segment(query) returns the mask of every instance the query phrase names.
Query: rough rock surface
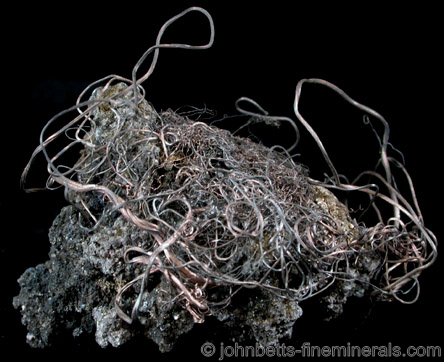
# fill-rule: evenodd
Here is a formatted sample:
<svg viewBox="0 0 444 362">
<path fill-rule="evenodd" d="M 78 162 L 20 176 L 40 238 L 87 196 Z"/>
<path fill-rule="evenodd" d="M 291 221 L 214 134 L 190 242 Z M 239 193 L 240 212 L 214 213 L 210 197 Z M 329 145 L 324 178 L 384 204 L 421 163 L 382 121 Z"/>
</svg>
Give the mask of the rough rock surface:
<svg viewBox="0 0 444 362">
<path fill-rule="evenodd" d="M 74 337 L 84 333 L 95 333 L 96 342 L 103 347 L 110 345 L 114 347 L 121 345 L 138 333 L 143 333 L 158 344 L 160 351 L 170 351 L 179 336 L 190 331 L 194 323 L 192 317 L 186 310 L 175 305 L 168 305 L 164 294 L 168 287 L 161 276 L 156 286 L 146 293 L 139 311 L 139 321 L 142 327 L 127 324 L 119 318 L 114 308 L 114 299 L 118 290 L 133 273 L 123 261 L 122 256 L 127 245 L 144 246 L 145 231 L 138 229 L 121 217 L 111 218 L 95 232 L 88 232 L 79 227 L 78 214 L 72 206 L 66 206 L 54 221 L 49 233 L 49 238 L 51 243 L 50 258 L 47 262 L 26 270 L 19 280 L 21 288 L 20 294 L 14 299 L 12 304 L 22 312 L 22 323 L 28 327 L 27 342 L 34 347 L 44 347 L 50 345 L 54 336 L 62 330 L 70 330 Z M 275 344 L 282 338 L 291 336 L 293 325 L 302 314 L 302 309 L 297 302 L 280 298 L 264 290 L 248 292 L 236 305 L 236 298 L 230 308 L 213 313 L 223 325 L 230 328 L 231 334 L 239 340 L 254 338 L 263 345 Z M 362 295 L 365 290 L 361 283 L 351 282 L 342 282 L 324 296 L 331 318 L 341 313 L 343 305 L 350 295 Z"/>
<path fill-rule="evenodd" d="M 34 347 L 44 347 L 51 344 L 51 340 L 60 330 L 69 329 L 75 337 L 84 332 L 90 333 L 95 332 L 96 340 L 100 346 L 105 347 L 109 344 L 116 347 L 126 342 L 136 333 L 140 332 L 140 328 L 128 325 L 118 317 L 114 307 L 114 299 L 119 287 L 123 285 L 125 279 L 130 279 L 127 268 L 121 257 L 126 245 L 143 245 L 143 232 L 120 217 L 114 220 L 112 227 L 105 226 L 93 233 L 83 231 L 76 220 L 78 216 L 71 205 L 64 208 L 54 221 L 49 233 L 49 238 L 51 243 L 50 260 L 33 268 L 28 268 L 18 281 L 21 288 L 20 294 L 13 301 L 14 306 L 20 309 L 23 316 L 22 323 L 28 327 L 27 342 Z M 140 309 L 140 320 L 144 326 L 144 333 L 158 344 L 161 351 L 170 350 L 178 336 L 190 330 L 193 324 L 191 316 L 183 310 L 174 310 L 164 304 L 160 284 L 149 293 Z"/>
<path fill-rule="evenodd" d="M 158 116 L 144 99 L 140 106 L 144 117 L 136 117 L 128 102 L 116 103 L 114 114 L 104 101 L 93 113 L 94 125 L 85 137 L 85 150 L 81 152 L 85 165 L 79 177 L 85 183 L 91 182 L 93 170 L 98 181 L 105 182 L 123 200 L 130 190 L 119 183 L 124 178 L 138 177 L 141 184 L 135 201 L 155 192 L 164 205 L 175 203 L 166 197 L 170 194 L 189 200 L 190 209 L 200 210 L 194 220 L 188 220 L 189 228 L 180 229 L 184 239 L 175 253 L 184 260 L 175 264 L 173 254 L 156 265 L 166 273 L 151 273 L 146 289 L 140 293 L 140 280 L 134 277 L 143 275 L 146 265 L 125 263 L 125 252 L 132 247 L 147 254 L 153 250 L 152 236 L 110 205 L 105 206 L 105 196 L 99 193 L 82 194 L 82 199 L 67 187 L 66 195 L 73 205 L 65 207 L 54 221 L 49 233 L 51 247 L 48 261 L 26 271 L 19 279 L 21 292 L 13 301 L 14 306 L 22 312 L 22 323 L 28 327 L 27 342 L 34 347 L 49 346 L 60 331 L 70 331 L 74 337 L 84 333 L 94 333 L 99 346 L 119 346 L 140 333 L 157 343 L 161 351 L 170 351 L 179 337 L 209 315 L 218 319 L 238 341 L 253 339 L 264 345 L 276 344 L 281 338 L 290 337 L 294 323 L 303 314 L 298 298 L 285 295 L 284 279 L 296 285 L 295 290 L 302 296 L 322 290 L 327 311 L 332 318 L 342 311 L 342 306 L 350 295 L 363 295 L 371 273 L 378 267 L 378 254 L 361 252 L 358 263 L 335 263 L 336 272 L 346 274 L 342 281 L 335 281 L 331 276 L 332 265 L 322 265 L 322 258 L 310 256 L 324 251 L 315 248 L 309 233 L 305 241 L 292 239 L 294 224 L 306 231 L 313 225 L 321 246 L 330 248 L 331 228 L 321 220 L 334 224 L 343 246 L 359 238 L 358 225 L 351 219 L 346 207 L 326 188 L 307 185 L 302 167 L 291 164 L 285 157 L 251 141 L 234 137 L 227 132 L 199 123 L 194 123 L 171 112 Z M 184 298 L 184 288 L 173 288 L 168 270 L 181 270 L 185 264 L 192 265 L 196 260 L 190 246 L 199 222 L 202 236 L 193 246 L 194 253 L 204 249 L 207 253 L 200 255 L 200 288 L 205 289 L 206 280 L 213 279 L 215 287 L 200 292 L 212 303 L 197 318 L 188 304 L 191 298 Z M 174 225 L 181 214 L 171 206 L 171 220 L 164 220 L 165 211 L 160 212 L 154 198 L 148 211 L 145 203 L 139 208 L 151 216 L 158 212 L 156 219 L 166 236 L 179 234 Z M 116 295 L 130 283 L 119 303 L 120 308 L 128 313 L 138 297 L 137 314 L 130 325 L 120 317 L 115 307 Z M 91 229 L 86 228 L 83 222 L 96 211 L 100 220 Z M 227 245 L 216 258 L 214 254 L 214 240 Z M 122 92 L 127 88 L 119 83 L 107 92 Z M 290 256 L 281 272 L 275 266 L 284 262 L 285 255 Z M 310 284 L 296 288 L 306 282 L 304 272 L 310 275 Z M 295 208 L 286 221 L 283 212 L 292 211 L 290 205 Z M 198 282 L 188 281 L 187 288 L 197 287 Z M 209 266 L 218 264 L 219 270 L 207 270 Z M 313 220 L 307 220 L 308 211 L 313 211 Z M 219 236 L 221 226 L 227 242 Z M 92 97 L 100 97 L 100 90 L 95 90 Z M 263 230 L 260 239 L 255 228 Z M 242 289 L 242 293 L 232 294 L 235 289 Z M 300 198 L 306 198 L 305 204 L 300 204 Z M 306 226 L 296 221 L 306 220 Z M 254 208 L 251 200 L 259 202 Z M 224 258 L 224 251 L 232 257 Z M 127 146 L 124 160 L 122 151 Z M 251 281 L 247 288 L 240 288 Z"/>
</svg>

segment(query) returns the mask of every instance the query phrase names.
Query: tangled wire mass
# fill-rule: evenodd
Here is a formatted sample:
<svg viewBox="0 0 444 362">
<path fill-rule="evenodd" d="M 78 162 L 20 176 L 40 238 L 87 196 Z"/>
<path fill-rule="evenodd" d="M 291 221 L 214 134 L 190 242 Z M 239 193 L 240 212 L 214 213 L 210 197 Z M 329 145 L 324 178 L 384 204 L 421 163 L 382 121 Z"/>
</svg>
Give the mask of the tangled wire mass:
<svg viewBox="0 0 444 362">
<path fill-rule="evenodd" d="M 161 48 L 206 49 L 213 45 L 214 25 L 209 12 L 200 8 L 190 8 L 167 21 L 159 32 L 155 45 L 144 54 L 134 68 L 131 79 L 111 75 L 91 84 L 81 93 L 75 106 L 60 113 L 50 120 L 40 134 L 40 144 L 34 152 L 22 176 L 24 182 L 34 158 L 41 152 L 46 159 L 50 176 L 46 188 L 51 189 L 56 184 L 65 188 L 65 197 L 79 209 L 79 222 L 83 228 L 93 231 L 110 215 L 121 216 L 149 234 L 143 245 L 128 247 L 123 257 L 125 262 L 143 267 L 143 271 L 122 287 L 116 296 L 115 303 L 119 316 L 129 324 L 136 320 L 140 304 L 154 274 L 161 273 L 174 292 L 171 302 L 179 304 L 190 312 L 195 322 L 201 322 L 216 309 L 226 307 L 240 288 L 263 288 L 283 298 L 302 301 L 322 292 L 339 280 L 351 280 L 357 276 L 350 272 L 350 265 L 362 265 L 368 277 L 359 281 L 373 288 L 373 292 L 384 298 L 414 303 L 419 294 L 418 275 L 436 259 L 436 237 L 425 227 L 410 178 L 402 163 L 388 155 L 388 124 L 379 114 L 355 101 L 333 84 L 319 79 L 304 79 L 297 84 L 294 109 L 297 117 L 316 141 L 332 172 L 331 177 L 322 182 L 310 178 L 305 167 L 294 162 L 289 153 L 296 147 L 299 135 L 296 124 L 289 118 L 269 116 L 256 102 L 242 97 L 236 105 L 240 112 L 262 122 L 290 122 L 296 133 L 296 141 L 288 150 L 278 146 L 268 148 L 202 122 L 190 120 L 187 115 L 168 111 L 158 113 L 145 99 L 145 92 L 141 84 L 152 74 Z M 304 83 L 320 84 L 332 89 L 353 105 L 382 122 L 384 130 L 380 143 L 380 161 L 376 168 L 383 168 L 383 174 L 366 170 L 351 183 L 342 182 L 319 137 L 299 112 L 301 90 Z M 190 11 L 200 12 L 209 20 L 211 36 L 207 45 L 162 44 L 161 39 L 166 28 Z M 350 199 L 357 194 L 368 195 L 370 207 L 380 221 L 374 226 L 368 227 L 352 218 L 347 207 L 340 203 L 329 189 L 347 191 Z M 409 201 L 398 191 L 392 171 L 393 166 L 404 175 L 410 187 Z M 70 112 L 78 112 L 77 116 L 48 136 L 48 129 Z M 59 162 L 69 151 L 79 151 L 81 156 L 71 167 Z M 137 78 L 138 69 L 152 52 L 153 57 L 149 71 Z M 50 155 L 48 146 L 64 137 L 67 142 L 57 153 Z M 378 206 L 381 202 L 390 205 L 392 212 L 387 218 Z M 253 105 L 258 112 L 247 112 L 240 107 L 241 101 Z M 412 299 L 411 294 L 415 286 L 417 291 Z M 87 101 L 82 100 L 93 90 Z"/>
</svg>

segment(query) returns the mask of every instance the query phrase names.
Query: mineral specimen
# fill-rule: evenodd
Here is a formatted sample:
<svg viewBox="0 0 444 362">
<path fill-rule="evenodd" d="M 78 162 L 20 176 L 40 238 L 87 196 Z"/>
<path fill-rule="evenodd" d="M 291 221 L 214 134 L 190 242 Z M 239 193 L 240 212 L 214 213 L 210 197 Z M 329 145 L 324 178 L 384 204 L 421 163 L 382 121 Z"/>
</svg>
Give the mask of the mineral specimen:
<svg viewBox="0 0 444 362">
<path fill-rule="evenodd" d="M 34 347 L 48 347 L 59 330 L 69 330 L 74 336 L 94 332 L 98 345 L 118 347 L 140 333 L 157 343 L 161 351 L 170 351 L 179 337 L 207 318 L 215 318 L 239 340 L 252 338 L 262 345 L 276 344 L 282 338 L 291 336 L 293 326 L 302 313 L 302 302 L 316 295 L 322 298 L 329 319 L 340 314 L 348 297 L 375 293 L 386 299 L 399 299 L 404 287 L 416 286 L 418 274 L 435 258 L 435 238 L 423 225 L 421 218 L 393 185 L 390 176 L 386 179 L 375 173 L 367 173 L 389 189 L 389 197 L 375 189 L 374 185 L 344 185 L 335 173 L 334 182 L 320 182 L 310 178 L 306 167 L 294 162 L 287 151 L 279 146 L 269 148 L 202 122 L 195 121 L 170 110 L 158 113 L 145 99 L 141 83 L 148 75 L 137 80 L 135 76 L 140 61 L 133 72 L 133 81 L 113 75 L 102 80 L 107 84 L 94 88 L 88 101 L 80 102 L 70 110 L 80 113 L 50 136 L 45 133 L 65 112 L 52 119 L 42 131 L 40 144 L 32 158 L 41 152 L 46 159 L 50 176 L 48 188 L 56 184 L 65 188 L 65 196 L 71 205 L 64 208 L 54 221 L 49 233 L 51 248 L 48 261 L 26 271 L 18 280 L 22 290 L 12 303 L 23 315 L 22 321 L 28 328 L 27 342 Z M 358 222 L 328 188 L 365 193 L 379 216 L 376 200 L 381 200 L 393 206 L 394 217 L 370 227 Z M 57 164 L 63 155 L 77 147 L 80 155 L 73 165 Z M 60 152 L 49 156 L 48 144 L 64 137 L 68 143 Z M 249 112 L 255 121 L 273 122 L 281 118 Z M 160 42 L 163 27 L 153 50 L 155 54 L 148 76 L 157 60 Z M 385 136 L 380 156 L 387 175 L 386 141 Z M 213 22 L 203 9 L 192 7 L 168 23 L 192 10 L 203 12 Z M 401 214 L 408 217 L 414 229 L 401 219 Z"/>
</svg>

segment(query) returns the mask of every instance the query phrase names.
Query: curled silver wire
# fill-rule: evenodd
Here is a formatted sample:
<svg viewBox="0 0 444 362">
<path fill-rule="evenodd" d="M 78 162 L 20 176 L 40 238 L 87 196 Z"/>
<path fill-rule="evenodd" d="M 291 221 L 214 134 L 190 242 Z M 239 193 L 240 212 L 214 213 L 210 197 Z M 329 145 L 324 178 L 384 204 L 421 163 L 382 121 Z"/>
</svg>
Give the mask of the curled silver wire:
<svg viewBox="0 0 444 362">
<path fill-rule="evenodd" d="M 210 14 L 204 9 L 193 7 L 168 20 L 161 28 L 155 45 L 147 50 L 134 67 L 131 80 L 113 74 L 92 83 L 80 94 L 76 105 L 56 115 L 42 129 L 40 141 L 22 175 L 23 186 L 35 156 L 43 153 L 50 177 L 46 189 L 55 184 L 65 187 L 65 195 L 80 211 L 79 221 L 84 228 L 95 231 L 107 217 L 116 213 L 151 236 L 148 248 L 129 247 L 123 256 L 125 263 L 144 266 L 144 271 L 119 290 L 115 303 L 119 316 L 129 324 L 135 320 L 152 274 L 161 273 L 172 289 L 170 303 L 182 305 L 198 323 L 215 308 L 225 308 L 239 288 L 262 288 L 281 297 L 301 301 L 327 290 L 338 280 L 352 280 L 357 276 L 349 271 L 364 258 L 373 261 L 374 269 L 367 270 L 374 292 L 385 298 L 394 298 L 406 303 L 415 301 L 420 292 L 410 301 L 402 298 L 412 286 L 420 287 L 417 280 L 421 271 L 432 264 L 436 257 L 436 237 L 424 225 L 411 180 L 402 163 L 388 155 L 389 124 L 375 111 L 355 101 L 335 85 L 321 79 L 305 79 L 297 84 L 294 108 L 296 116 L 316 141 L 332 173 L 328 182 L 310 179 L 305 166 L 294 163 L 289 154 L 297 145 L 300 137 L 298 127 L 290 118 L 270 116 L 257 102 L 245 97 L 239 99 L 235 106 L 240 113 L 265 122 L 289 122 L 295 132 L 295 142 L 287 149 L 277 146 L 268 148 L 172 111 L 159 113 L 144 99 L 145 91 L 142 86 L 157 65 L 160 48 L 207 49 L 214 42 L 214 25 Z M 338 93 L 348 102 L 381 121 L 384 126 L 380 153 L 384 176 L 375 171 L 364 171 L 351 183 L 343 182 L 315 131 L 299 112 L 301 90 L 304 83 L 324 85 Z M 206 45 L 161 44 L 162 35 L 171 24 L 191 11 L 196 11 L 208 18 L 211 38 Z M 366 194 L 379 222 L 370 227 L 355 221 L 343 205 L 338 202 L 329 189 L 347 191 L 351 199 L 357 194 Z M 402 172 L 410 187 L 410 202 L 396 187 L 392 165 Z M 76 147 L 81 147 L 80 158 L 71 165 L 59 163 L 63 156 Z M 67 144 L 52 156 L 48 149 L 52 141 L 65 137 Z M 129 311 L 123 307 L 123 298 L 138 285 L 138 290 Z M 154 57 L 147 72 L 137 79 L 137 72 L 151 52 Z M 48 131 L 72 111 L 78 113 L 48 137 Z M 393 211 L 388 216 L 379 208 L 380 202 L 390 205 Z M 240 106 L 241 102 L 248 103 L 258 111 L 248 111 Z M 360 183 L 364 176 L 374 181 Z M 93 89 L 90 99 L 82 100 Z M 204 114 L 193 109 L 191 114 Z M 364 277 L 361 283 L 369 283 Z"/>
</svg>

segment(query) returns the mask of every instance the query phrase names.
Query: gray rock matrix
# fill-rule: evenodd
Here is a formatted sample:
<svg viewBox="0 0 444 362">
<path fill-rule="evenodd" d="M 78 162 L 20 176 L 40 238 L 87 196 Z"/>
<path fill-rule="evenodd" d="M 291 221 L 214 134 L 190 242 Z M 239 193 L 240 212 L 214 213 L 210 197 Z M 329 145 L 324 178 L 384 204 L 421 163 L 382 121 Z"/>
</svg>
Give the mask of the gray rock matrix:
<svg viewBox="0 0 444 362">
<path fill-rule="evenodd" d="M 95 333 L 96 342 L 103 347 L 109 345 L 116 347 L 126 342 L 137 333 L 144 333 L 147 337 L 157 343 L 161 351 L 170 351 L 179 336 L 190 331 L 194 324 L 192 316 L 181 307 L 168 303 L 170 296 L 164 295 L 164 290 L 168 288 L 161 279 L 151 291 L 147 292 L 139 311 L 139 320 L 143 328 L 128 325 L 117 314 L 114 307 L 114 298 L 120 286 L 130 279 L 133 272 L 123 261 L 121 256 L 128 245 L 141 245 L 147 234 L 120 217 L 113 221 L 112 226 L 104 226 L 92 234 L 80 229 L 76 210 L 71 206 L 66 206 L 54 221 L 49 233 L 51 247 L 49 260 L 25 271 L 18 281 L 21 288 L 20 294 L 14 298 L 13 305 L 22 312 L 22 323 L 28 327 L 27 342 L 34 347 L 44 347 L 50 345 L 52 337 L 64 329 L 70 330 L 75 337 L 83 333 Z M 215 317 L 227 326 L 232 328 L 233 335 L 239 338 L 254 338 L 263 345 L 277 343 L 282 337 L 290 337 L 294 323 L 302 315 L 302 309 L 297 302 L 283 299 L 265 291 L 252 291 L 249 299 L 242 304 L 233 306 L 230 311 L 225 310 Z M 334 316 L 342 311 L 342 305 L 350 295 L 362 295 L 364 289 L 361 284 L 351 282 L 342 284 L 328 295 L 330 314 Z"/>
<path fill-rule="evenodd" d="M 73 204 L 62 209 L 49 231 L 50 250 L 48 262 L 26 270 L 19 280 L 21 291 L 12 304 L 22 312 L 22 323 L 28 327 L 27 342 L 34 347 L 50 346 L 53 337 L 62 330 L 70 330 L 75 337 L 83 333 L 94 333 L 99 346 L 119 346 L 141 332 L 156 343 L 161 351 L 170 351 L 179 336 L 190 331 L 195 323 L 209 315 L 221 321 L 237 339 L 252 338 L 264 345 L 276 343 L 282 338 L 291 336 L 293 325 L 303 312 L 298 300 L 314 291 L 328 288 L 325 305 L 331 316 L 338 315 L 349 295 L 363 295 L 369 276 L 380 264 L 378 253 L 373 251 L 363 254 L 356 265 L 347 269 L 348 280 L 339 281 L 331 288 L 331 277 L 325 265 L 310 264 L 313 257 L 302 258 L 303 250 L 297 251 L 294 237 L 281 226 L 278 232 L 274 231 L 283 216 L 271 213 L 280 210 L 279 198 L 287 198 L 286 204 L 295 206 L 284 211 L 292 221 L 308 211 L 335 224 L 335 232 L 324 230 L 322 238 L 329 238 L 338 230 L 346 240 L 356 237 L 358 227 L 351 219 L 346 208 L 324 187 L 308 185 L 303 168 L 282 155 L 250 141 L 233 136 L 226 131 L 193 122 L 170 111 L 157 115 L 144 99 L 141 108 L 147 113 L 139 119 L 138 128 L 150 128 L 153 133 L 166 126 L 176 138 L 164 153 L 160 142 L 151 139 L 126 153 L 134 160 L 132 172 L 144 175 L 150 187 L 168 200 L 171 194 L 189 199 L 193 208 L 202 210 L 194 220 L 204 225 L 212 221 L 221 226 L 226 240 L 225 248 L 213 263 L 218 269 L 210 270 L 206 267 L 197 271 L 215 280 L 215 286 L 207 289 L 208 310 L 197 318 L 180 298 L 184 295 L 173 286 L 166 273 L 153 273 L 138 305 L 136 322 L 129 324 L 117 314 L 115 297 L 126 284 L 145 271 L 144 265 L 127 263 L 124 258 L 128 248 L 134 247 L 140 250 L 153 250 L 154 246 L 150 232 L 131 222 L 120 213 L 105 203 L 103 195 L 96 193 L 86 193 L 82 197 L 68 189 L 65 196 Z M 239 213 L 248 212 L 250 219 L 234 214 L 227 216 L 229 201 L 209 192 L 203 199 L 195 189 L 176 184 L 180 170 L 193 170 L 197 170 L 194 178 L 187 179 L 190 184 L 224 187 L 235 182 L 255 182 L 258 187 L 253 193 L 260 191 L 266 172 L 273 185 L 273 194 L 256 201 L 266 217 L 260 238 L 249 231 L 258 219 L 251 211 L 239 209 Z M 94 116 L 96 126 L 89 137 L 99 144 L 132 142 L 126 131 L 118 131 L 123 140 L 117 140 L 113 124 L 112 114 L 105 105 L 96 110 Z M 284 265 L 299 287 L 283 285 L 281 271 L 275 272 L 269 263 L 276 262 L 281 247 L 290 248 L 306 270 L 307 276 L 301 275 L 301 266 Z M 191 249 L 175 251 L 184 265 L 190 258 L 212 258 L 197 253 L 216 239 L 217 229 L 207 227 L 195 240 L 196 254 L 186 255 Z M 139 290 L 136 282 L 121 300 L 121 307 L 129 311 Z M 86 227 L 85 204 L 90 212 L 101 214 L 95 226 Z M 159 212 L 157 221 L 165 223 L 167 234 L 176 221 L 171 216 L 161 217 Z M 247 297 L 239 298 L 233 291 L 235 286 L 250 283 L 250 288 L 243 290 Z M 121 105 L 118 111 L 122 118 L 131 118 L 131 107 Z M 107 94 L 127 89 L 123 83 L 110 88 Z M 185 148 L 194 149 L 196 153 L 184 161 Z M 122 186 L 113 189 L 123 197 L 128 193 Z M 229 258 L 222 258 L 222 252 L 230 253 L 237 251 Z M 93 100 L 101 94 L 99 89 L 93 93 Z M 276 204 L 265 205 L 268 198 Z M 207 248 L 208 252 L 215 258 L 213 249 Z M 146 174 L 148 165 L 152 174 Z"/>
</svg>

